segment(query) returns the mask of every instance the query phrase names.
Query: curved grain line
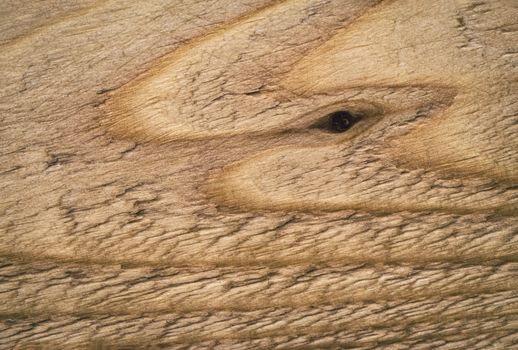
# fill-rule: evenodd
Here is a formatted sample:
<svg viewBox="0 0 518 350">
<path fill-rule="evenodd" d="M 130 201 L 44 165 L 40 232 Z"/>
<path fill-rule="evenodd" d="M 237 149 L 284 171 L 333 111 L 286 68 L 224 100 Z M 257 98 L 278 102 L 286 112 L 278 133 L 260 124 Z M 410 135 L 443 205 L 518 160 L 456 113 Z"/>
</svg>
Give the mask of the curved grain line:
<svg viewBox="0 0 518 350">
<path fill-rule="evenodd" d="M 35 28 L 28 32 L 15 37 L 6 42 L 0 44 L 0 48 L 5 49 L 10 49 L 14 46 L 21 44 L 41 34 L 45 33 L 48 29 L 59 25 L 67 21 L 75 19 L 90 13 L 99 8 L 107 4 L 113 0 L 99 0 L 92 5 L 85 8 L 75 11 L 71 13 L 67 13 L 57 18 L 52 19 L 45 23 Z"/>
</svg>

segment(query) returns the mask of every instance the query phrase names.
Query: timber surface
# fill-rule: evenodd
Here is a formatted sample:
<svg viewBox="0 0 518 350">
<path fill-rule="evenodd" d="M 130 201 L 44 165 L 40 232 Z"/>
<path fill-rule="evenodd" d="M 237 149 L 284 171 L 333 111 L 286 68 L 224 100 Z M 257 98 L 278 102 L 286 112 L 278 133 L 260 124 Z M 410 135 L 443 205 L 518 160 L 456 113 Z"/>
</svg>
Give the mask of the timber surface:
<svg viewBox="0 0 518 350">
<path fill-rule="evenodd" d="M 0 14 L 0 349 L 510 349 L 518 347 L 518 102 L 518 4 L 513 0 L 154 0 L 4 1 Z M 362 119 L 344 134 L 319 129 L 328 113 L 347 109 Z"/>
</svg>

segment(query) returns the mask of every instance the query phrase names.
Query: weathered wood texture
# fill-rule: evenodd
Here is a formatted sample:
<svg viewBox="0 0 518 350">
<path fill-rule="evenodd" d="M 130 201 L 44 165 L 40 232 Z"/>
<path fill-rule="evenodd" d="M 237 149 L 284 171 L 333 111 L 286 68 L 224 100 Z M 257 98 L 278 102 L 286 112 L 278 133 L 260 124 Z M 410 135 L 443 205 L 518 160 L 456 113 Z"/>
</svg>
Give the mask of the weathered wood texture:
<svg viewBox="0 0 518 350">
<path fill-rule="evenodd" d="M 518 347 L 517 211 L 518 147 L 518 3 L 513 0 L 134 0 L 68 0 L 24 1 L 4 0 L 0 10 L 0 349 L 126 349 L 143 348 L 296 349 L 331 348 L 378 349 L 509 349 Z M 361 120 L 344 133 L 333 133 L 321 127 L 330 111 L 348 109 Z"/>
</svg>

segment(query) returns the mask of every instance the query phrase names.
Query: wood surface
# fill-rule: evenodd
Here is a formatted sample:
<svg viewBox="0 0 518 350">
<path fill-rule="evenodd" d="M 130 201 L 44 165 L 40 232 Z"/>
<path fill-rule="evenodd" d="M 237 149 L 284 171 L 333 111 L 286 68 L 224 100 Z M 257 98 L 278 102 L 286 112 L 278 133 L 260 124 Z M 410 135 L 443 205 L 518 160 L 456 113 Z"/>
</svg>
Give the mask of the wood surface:
<svg viewBox="0 0 518 350">
<path fill-rule="evenodd" d="M 518 349 L 518 98 L 518 1 L 512 0 L 103 0 L 1 0 L 0 19 L 0 349 Z M 326 115 L 339 110 L 350 111 L 358 122 L 341 134 L 327 128 Z"/>
</svg>

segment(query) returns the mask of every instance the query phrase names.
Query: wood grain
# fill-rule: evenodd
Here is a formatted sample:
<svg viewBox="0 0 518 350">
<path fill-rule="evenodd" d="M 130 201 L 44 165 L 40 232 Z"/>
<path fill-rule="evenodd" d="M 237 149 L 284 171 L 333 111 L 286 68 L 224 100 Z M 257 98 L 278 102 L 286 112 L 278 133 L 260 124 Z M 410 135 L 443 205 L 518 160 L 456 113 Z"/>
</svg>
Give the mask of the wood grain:
<svg viewBox="0 0 518 350">
<path fill-rule="evenodd" d="M 514 0 L 268 0 L 34 1 L 6 1 L 0 13 L 0 349 L 469 349 L 511 349 L 517 346 L 518 178 L 518 69 L 518 6 Z M 360 120 L 341 134 L 325 128 L 329 112 L 348 110 Z"/>
</svg>

